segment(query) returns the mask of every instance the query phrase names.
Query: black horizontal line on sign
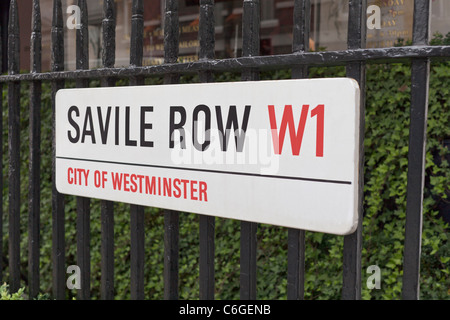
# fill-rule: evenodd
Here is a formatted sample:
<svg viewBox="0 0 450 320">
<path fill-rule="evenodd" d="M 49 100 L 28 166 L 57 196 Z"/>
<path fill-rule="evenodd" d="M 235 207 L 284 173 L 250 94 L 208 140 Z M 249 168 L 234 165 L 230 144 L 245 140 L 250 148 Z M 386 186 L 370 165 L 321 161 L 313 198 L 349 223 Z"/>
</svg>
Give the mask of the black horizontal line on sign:
<svg viewBox="0 0 450 320">
<path fill-rule="evenodd" d="M 121 162 L 101 160 L 89 159 L 78 158 L 66 157 L 57 156 L 55 159 L 80 161 L 102 163 L 132 166 L 149 167 L 163 169 L 180 170 L 211 173 L 226 174 L 234 175 L 249 176 L 278 179 L 295 180 L 314 182 L 340 184 L 350 185 L 353 183 L 350 181 L 334 180 L 320 179 L 300 177 L 269 175 L 252 173 L 240 172 L 213 170 L 197 168 L 166 166 L 159 165 L 141 164 Z"/>
</svg>

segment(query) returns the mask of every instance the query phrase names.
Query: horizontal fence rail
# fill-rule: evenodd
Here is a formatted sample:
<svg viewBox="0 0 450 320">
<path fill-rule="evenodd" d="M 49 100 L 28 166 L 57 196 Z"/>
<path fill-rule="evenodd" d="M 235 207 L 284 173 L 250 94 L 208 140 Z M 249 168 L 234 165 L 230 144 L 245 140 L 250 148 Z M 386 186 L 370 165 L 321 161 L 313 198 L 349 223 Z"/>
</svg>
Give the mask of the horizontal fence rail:
<svg viewBox="0 0 450 320">
<path fill-rule="evenodd" d="M 232 58 L 217 60 L 206 60 L 184 63 L 171 63 L 160 65 L 150 66 L 115 68 L 102 68 L 87 70 L 79 70 L 41 73 L 33 74 L 34 73 L 1 76 L 0 83 L 19 81 L 26 81 L 39 80 L 43 81 L 60 80 L 73 80 L 81 78 L 90 79 L 96 79 L 105 77 L 128 78 L 134 76 L 141 76 L 146 77 L 170 74 L 186 74 L 197 73 L 201 71 L 221 72 L 230 71 L 239 71 L 245 68 L 253 68 L 261 70 L 270 70 L 282 68 L 291 68 L 297 66 L 343 66 L 350 62 L 366 61 L 368 63 L 393 63 L 408 62 L 415 58 L 446 59 L 450 56 L 450 46 L 410 46 L 408 47 L 400 47 L 369 49 L 353 49 L 334 51 L 296 53 L 276 55 Z"/>
<path fill-rule="evenodd" d="M 142 66 L 143 54 L 144 0 L 133 0 L 131 16 L 130 67 L 115 68 L 116 28 L 116 8 L 113 0 L 104 0 L 102 26 L 103 37 L 102 68 L 89 69 L 87 0 L 76 2 L 81 9 L 80 27 L 76 34 L 76 71 L 64 71 L 64 30 L 62 0 L 54 0 L 51 34 L 52 44 L 51 71 L 43 73 L 41 65 L 41 9 L 39 0 L 32 0 L 31 64 L 29 73 L 20 73 L 19 19 L 18 12 L 19 1 L 11 0 L 8 31 L 8 51 L 0 53 L 8 56 L 8 75 L 0 75 L 0 93 L 7 85 L 8 125 L 8 222 L 8 261 L 10 290 L 17 291 L 20 287 L 20 191 L 20 181 L 29 178 L 28 229 L 28 281 L 30 298 L 36 298 L 40 290 L 40 205 L 43 200 L 40 186 L 42 158 L 52 156 L 52 297 L 65 300 L 67 291 L 65 251 L 67 230 L 65 224 L 65 197 L 55 189 L 55 97 L 58 90 L 64 88 L 66 81 L 75 81 L 78 88 L 89 87 L 89 80 L 100 79 L 102 87 L 113 87 L 120 78 L 129 79 L 129 85 L 144 85 L 146 77 L 163 76 L 165 85 L 179 83 L 180 74 L 199 74 L 200 83 L 214 82 L 215 73 L 231 71 L 241 73 L 241 81 L 258 81 L 261 71 L 285 68 L 292 70 L 292 79 L 308 78 L 308 68 L 315 66 L 345 66 L 347 76 L 357 80 L 361 88 L 360 135 L 359 201 L 358 205 L 359 225 L 355 233 L 344 237 L 342 299 L 361 299 L 361 269 L 363 201 L 365 68 L 367 64 L 378 63 L 411 62 L 412 75 L 410 139 L 403 282 L 403 299 L 419 299 L 419 287 L 425 150 L 430 60 L 450 59 L 450 46 L 429 46 L 430 1 L 415 0 L 413 46 L 365 49 L 367 1 L 349 1 L 348 41 L 346 50 L 315 52 L 308 51 L 311 16 L 311 0 L 294 0 L 292 53 L 278 55 L 260 56 L 260 0 L 243 0 L 242 56 L 237 58 L 215 59 L 214 0 L 199 0 L 199 61 L 178 64 L 179 35 L 178 0 L 166 0 L 164 11 L 164 64 L 152 66 Z M 132 299 L 145 299 L 145 207 L 130 205 L 130 291 Z M 164 279 L 164 299 L 179 299 L 180 212 L 164 210 Z M 199 298 L 206 300 L 215 299 L 215 217 L 202 215 L 199 220 Z M 240 222 L 240 298 L 244 300 L 257 298 L 257 224 L 252 222 Z M 114 202 L 101 200 L 101 299 L 115 299 L 114 275 Z M 78 197 L 76 227 L 77 264 L 83 270 L 81 278 L 82 289 L 78 291 L 78 299 L 91 299 L 91 251 L 90 199 Z M 305 230 L 288 229 L 287 299 L 298 300 L 304 298 L 305 267 Z M 28 177 L 20 177 L 20 119 L 20 91 L 22 82 L 30 82 L 29 165 Z M 52 155 L 41 154 L 41 103 L 42 85 L 44 81 L 51 82 L 52 108 Z M 0 258 L 0 281 L 6 267 Z M 4 256 L 3 245 L 0 241 L 0 255 Z M 0 175 L 0 189 L 5 183 Z M 4 149 L 0 141 L 0 153 Z M 3 222 L 3 209 L 0 213 Z"/>
</svg>

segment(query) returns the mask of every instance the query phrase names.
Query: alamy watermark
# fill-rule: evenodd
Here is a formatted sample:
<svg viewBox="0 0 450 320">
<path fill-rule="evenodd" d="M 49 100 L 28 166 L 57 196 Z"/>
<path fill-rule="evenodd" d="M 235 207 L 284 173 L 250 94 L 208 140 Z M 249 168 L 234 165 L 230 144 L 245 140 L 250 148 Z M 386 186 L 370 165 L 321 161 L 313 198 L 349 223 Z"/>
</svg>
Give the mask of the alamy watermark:
<svg viewBox="0 0 450 320">
<path fill-rule="evenodd" d="M 379 6 L 375 5 L 369 5 L 367 9 L 367 16 L 368 14 L 367 21 L 367 28 L 371 30 L 376 29 L 381 29 L 381 10 Z"/>
<path fill-rule="evenodd" d="M 274 155 L 272 144 L 272 138 L 270 130 L 264 129 L 248 129 L 244 132 L 242 129 L 232 130 L 224 130 L 225 133 L 215 129 L 199 130 L 199 133 L 195 127 L 193 134 L 186 130 L 178 130 L 172 134 L 171 139 L 173 146 L 171 153 L 171 160 L 173 164 L 180 165 L 188 165 L 192 164 L 201 165 L 222 165 L 235 166 L 246 165 L 251 167 L 263 174 L 277 174 L 279 169 L 279 158 Z M 192 142 L 195 148 L 186 148 L 186 143 L 187 137 L 192 137 Z"/>
<path fill-rule="evenodd" d="M 374 29 L 381 29 L 381 8 L 377 5 L 371 5 L 367 7 L 366 13 L 368 14 L 367 21 L 367 28 L 371 30 Z M 73 29 L 80 29 L 81 27 L 80 20 L 81 22 L 81 10 L 79 6 L 75 5 L 71 5 L 67 7 L 66 13 L 69 14 L 66 23 L 67 28 L 72 30 Z"/>
<path fill-rule="evenodd" d="M 66 13 L 69 14 L 68 19 L 67 17 L 66 25 L 68 29 L 80 29 L 81 27 L 81 10 L 79 6 L 75 5 L 71 5 L 67 7 Z"/>
<path fill-rule="evenodd" d="M 69 290 L 76 289 L 78 290 L 81 289 L 81 270 L 79 266 L 75 265 L 69 265 L 67 269 L 67 274 L 71 274 L 68 278 L 66 282 L 66 285 Z"/>
<path fill-rule="evenodd" d="M 374 289 L 381 289 L 381 270 L 379 266 L 375 265 L 371 265 L 367 268 L 366 273 L 371 274 L 368 278 L 366 282 L 366 284 L 367 288 L 371 290 Z"/>
</svg>

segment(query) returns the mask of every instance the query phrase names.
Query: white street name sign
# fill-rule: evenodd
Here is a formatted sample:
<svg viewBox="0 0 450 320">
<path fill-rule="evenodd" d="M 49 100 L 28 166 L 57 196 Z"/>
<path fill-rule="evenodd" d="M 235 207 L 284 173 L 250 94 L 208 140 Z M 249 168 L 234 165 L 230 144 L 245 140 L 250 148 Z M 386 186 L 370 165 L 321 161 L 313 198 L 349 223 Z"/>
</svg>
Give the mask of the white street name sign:
<svg viewBox="0 0 450 320">
<path fill-rule="evenodd" d="M 58 90 L 56 97 L 56 187 L 60 193 L 176 210 L 341 235 L 354 232 L 358 219 L 359 115 L 359 88 L 354 80 L 346 78 L 168 85 L 100 88 L 68 89 Z"/>
</svg>

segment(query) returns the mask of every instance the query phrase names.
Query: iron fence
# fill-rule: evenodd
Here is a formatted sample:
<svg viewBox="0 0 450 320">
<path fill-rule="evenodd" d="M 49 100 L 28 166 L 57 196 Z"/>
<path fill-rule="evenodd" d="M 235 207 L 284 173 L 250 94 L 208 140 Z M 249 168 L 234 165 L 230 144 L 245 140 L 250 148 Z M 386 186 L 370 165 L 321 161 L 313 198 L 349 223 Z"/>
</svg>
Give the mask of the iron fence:
<svg viewBox="0 0 450 320">
<path fill-rule="evenodd" d="M 309 0 L 294 0 L 292 54 L 259 56 L 260 0 L 243 0 L 243 34 L 242 57 L 215 60 L 214 0 L 199 0 L 200 20 L 198 36 L 200 47 L 198 62 L 177 63 L 179 42 L 178 0 L 166 0 L 164 18 L 164 64 L 142 67 L 143 51 L 144 1 L 132 0 L 130 67 L 115 68 L 115 8 L 113 0 L 104 0 L 103 21 L 103 67 L 89 70 L 88 56 L 87 0 L 78 0 L 81 11 L 81 26 L 76 32 L 76 71 L 64 71 L 64 25 L 61 0 L 54 0 L 53 5 L 51 72 L 42 73 L 41 68 L 41 21 L 39 0 L 33 0 L 30 73 L 20 73 L 18 1 L 12 0 L 10 5 L 8 35 L 8 75 L 0 75 L 0 93 L 7 84 L 9 175 L 7 182 L 0 175 L 0 190 L 5 182 L 9 184 L 9 283 L 12 291 L 20 288 L 20 180 L 24 178 L 20 176 L 20 86 L 24 81 L 30 84 L 30 121 L 29 212 L 28 281 L 30 297 L 35 297 L 39 291 L 40 185 L 41 143 L 41 85 L 43 81 L 51 82 L 53 115 L 55 111 L 55 93 L 64 86 L 66 80 L 76 80 L 76 87 L 87 87 L 89 79 L 100 79 L 102 86 L 113 86 L 118 78 L 128 78 L 130 85 L 142 85 L 146 77 L 163 75 L 165 84 L 178 83 L 180 75 L 198 73 L 202 82 L 213 82 L 215 72 L 233 71 L 241 73 L 243 81 L 258 80 L 260 71 L 281 68 L 291 68 L 293 78 L 308 78 L 308 67 L 345 65 L 347 76 L 358 80 L 361 90 L 359 201 L 359 226 L 353 234 L 344 237 L 342 299 L 359 299 L 361 295 L 361 275 L 364 131 L 365 107 L 365 65 L 372 63 L 411 62 L 412 78 L 405 242 L 404 247 L 403 299 L 418 299 L 421 246 L 424 169 L 430 60 L 450 58 L 450 46 L 429 46 L 431 0 L 414 0 L 413 41 L 412 46 L 366 49 L 366 1 L 349 0 L 348 33 L 348 49 L 338 51 L 308 52 L 311 4 Z M 66 295 L 64 196 L 58 193 L 53 182 L 52 199 L 52 260 L 53 298 L 64 299 Z M 166 210 L 164 220 L 164 299 L 175 299 L 179 298 L 179 212 Z M 114 207 L 112 202 L 101 201 L 101 298 L 114 299 Z M 130 243 L 131 269 L 131 299 L 144 299 L 144 207 L 130 205 L 131 238 Z M 256 299 L 256 237 L 257 223 L 241 222 L 240 263 L 240 299 Z M 215 217 L 200 216 L 200 245 L 199 268 L 200 299 L 214 299 L 214 247 Z M 90 299 L 90 199 L 77 197 L 77 263 L 82 271 L 79 299 Z M 302 299 L 304 295 L 305 267 L 305 230 L 289 229 L 288 237 L 287 299 Z M 52 178 L 55 179 L 55 138 L 53 133 Z"/>
</svg>

